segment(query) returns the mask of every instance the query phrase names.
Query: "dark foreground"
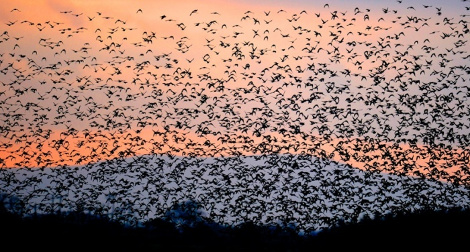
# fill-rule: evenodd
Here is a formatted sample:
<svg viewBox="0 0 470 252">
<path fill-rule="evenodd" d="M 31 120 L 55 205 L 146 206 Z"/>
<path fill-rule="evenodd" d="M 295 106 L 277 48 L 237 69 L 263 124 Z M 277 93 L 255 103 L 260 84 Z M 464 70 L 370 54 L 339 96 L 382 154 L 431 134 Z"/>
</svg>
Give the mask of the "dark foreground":
<svg viewBox="0 0 470 252">
<path fill-rule="evenodd" d="M 374 220 L 366 219 L 357 224 L 341 225 L 334 229 L 320 233 L 314 236 L 300 236 L 286 228 L 262 227 L 247 223 L 237 227 L 228 228 L 205 222 L 199 222 L 191 227 L 187 226 L 179 230 L 169 221 L 161 219 L 151 221 L 143 228 L 127 228 L 104 218 L 73 213 L 66 215 L 49 214 L 25 219 L 0 207 L 1 246 L 12 249 L 29 250 L 47 249 L 49 251 L 65 251 L 69 250 L 104 251 L 321 251 L 326 248 L 330 251 L 357 249 L 364 251 L 379 251 L 385 248 L 405 250 L 412 249 L 426 250 L 444 249 L 448 251 L 455 248 L 468 247 L 466 243 L 470 236 L 470 211 L 457 210 L 439 211 L 424 211 L 412 214 L 404 214 Z"/>
</svg>

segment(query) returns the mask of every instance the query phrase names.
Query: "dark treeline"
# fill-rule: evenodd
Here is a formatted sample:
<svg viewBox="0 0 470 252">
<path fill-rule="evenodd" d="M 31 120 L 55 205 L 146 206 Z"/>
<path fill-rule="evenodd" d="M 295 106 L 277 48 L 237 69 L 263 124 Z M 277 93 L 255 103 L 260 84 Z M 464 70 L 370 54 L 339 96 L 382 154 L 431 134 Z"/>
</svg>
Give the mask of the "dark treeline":
<svg viewBox="0 0 470 252">
<path fill-rule="evenodd" d="M 392 249 L 446 249 L 463 247 L 469 236 L 470 211 L 461 209 L 433 210 L 422 210 L 412 213 L 404 213 L 374 218 L 364 218 L 358 223 L 341 224 L 331 229 L 322 231 L 314 235 L 300 235 L 287 226 L 259 226 L 252 223 L 245 223 L 232 227 L 221 226 L 198 215 L 196 202 L 186 202 L 173 207 L 164 217 L 151 220 L 138 227 L 127 227 L 104 216 L 98 216 L 75 212 L 42 214 L 26 217 L 20 215 L 17 210 L 13 211 L 6 205 L 0 205 L 0 224 L 2 245 L 12 248 L 60 250 L 68 249 L 94 251 L 100 250 L 107 251 L 239 251 L 317 251 L 321 249 L 358 249 L 374 251 L 385 248 Z"/>
</svg>

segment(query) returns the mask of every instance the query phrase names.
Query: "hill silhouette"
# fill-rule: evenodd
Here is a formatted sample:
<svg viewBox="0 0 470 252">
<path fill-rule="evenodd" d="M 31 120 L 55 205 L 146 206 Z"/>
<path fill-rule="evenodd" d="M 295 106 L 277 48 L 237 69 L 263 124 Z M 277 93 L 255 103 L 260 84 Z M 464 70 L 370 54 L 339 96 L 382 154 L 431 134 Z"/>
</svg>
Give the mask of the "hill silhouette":
<svg viewBox="0 0 470 252">
<path fill-rule="evenodd" d="M 230 227 L 219 225 L 199 215 L 197 202 L 188 201 L 175 205 L 164 217 L 151 220 L 138 227 L 127 226 L 109 219 L 105 216 L 91 215 L 76 212 L 43 214 L 26 217 L 22 217 L 4 205 L 0 206 L 1 235 L 4 246 L 32 249 L 64 250 L 68 248 L 92 250 L 122 251 L 127 250 L 139 251 L 169 249 L 176 251 L 315 251 L 319 249 L 353 249 L 372 250 L 386 247 L 390 249 L 448 249 L 460 247 L 470 233 L 465 229 L 470 223 L 470 211 L 461 209 L 435 210 L 423 210 L 412 213 L 402 213 L 374 218 L 365 218 L 356 223 L 342 224 L 313 235 L 299 235 L 287 226 L 262 226 L 249 222 Z"/>
</svg>

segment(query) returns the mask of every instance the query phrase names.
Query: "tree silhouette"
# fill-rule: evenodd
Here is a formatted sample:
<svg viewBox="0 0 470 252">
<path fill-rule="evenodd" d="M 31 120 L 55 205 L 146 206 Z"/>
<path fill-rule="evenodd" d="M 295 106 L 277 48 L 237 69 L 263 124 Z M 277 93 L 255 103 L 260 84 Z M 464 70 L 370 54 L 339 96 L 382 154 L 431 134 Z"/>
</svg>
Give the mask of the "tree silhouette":
<svg viewBox="0 0 470 252">
<path fill-rule="evenodd" d="M 164 215 L 163 219 L 171 223 L 174 223 L 175 227 L 180 230 L 187 228 L 194 228 L 198 224 L 209 221 L 210 220 L 202 216 L 203 211 L 199 203 L 191 199 L 187 200 L 187 201 L 179 203 L 175 203 Z"/>
</svg>

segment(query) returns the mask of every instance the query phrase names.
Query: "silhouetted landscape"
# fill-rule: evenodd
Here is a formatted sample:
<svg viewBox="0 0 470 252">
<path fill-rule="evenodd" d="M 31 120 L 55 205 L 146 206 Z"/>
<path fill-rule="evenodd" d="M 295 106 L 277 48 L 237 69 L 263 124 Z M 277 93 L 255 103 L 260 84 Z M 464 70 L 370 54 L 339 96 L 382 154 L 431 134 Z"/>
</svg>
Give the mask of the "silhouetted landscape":
<svg viewBox="0 0 470 252">
<path fill-rule="evenodd" d="M 37 249 L 62 250 L 68 248 L 93 250 L 118 251 L 132 250 L 137 251 L 161 251 L 158 249 L 170 249 L 174 251 L 315 251 L 322 248 L 335 249 L 358 249 L 373 250 L 383 245 L 390 249 L 443 249 L 460 248 L 469 235 L 470 210 L 452 209 L 439 211 L 433 210 L 423 210 L 413 213 L 402 213 L 375 218 L 365 218 L 357 223 L 345 224 L 311 235 L 299 235 L 288 227 L 276 226 L 260 226 L 249 222 L 230 227 L 218 225 L 208 219 L 200 218 L 191 207 L 183 209 L 181 204 L 173 209 L 180 211 L 188 211 L 179 213 L 185 224 L 178 226 L 169 218 L 159 218 L 149 221 L 138 227 L 125 226 L 104 216 L 97 216 L 74 212 L 66 213 L 41 214 L 25 218 L 11 212 L 2 205 L 0 212 L 3 245 L 11 245 L 24 249 Z"/>
</svg>

